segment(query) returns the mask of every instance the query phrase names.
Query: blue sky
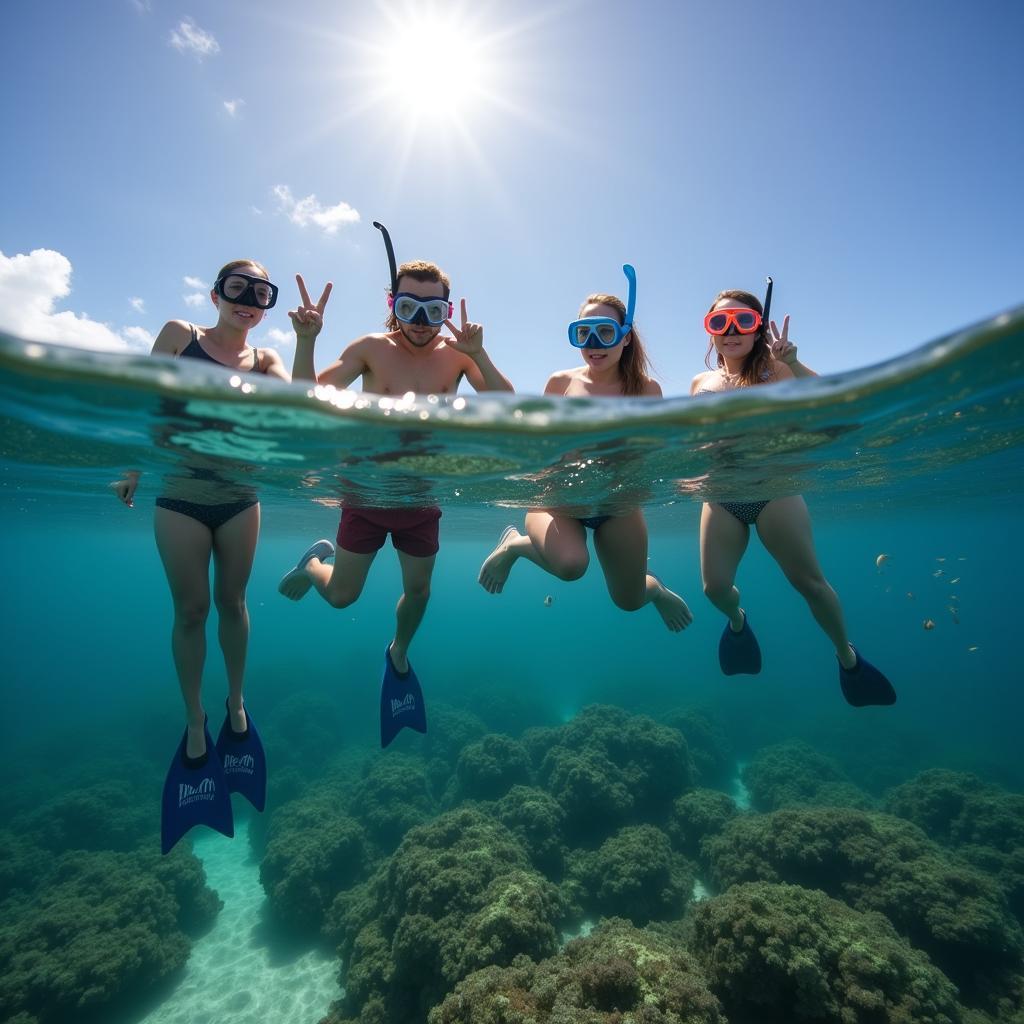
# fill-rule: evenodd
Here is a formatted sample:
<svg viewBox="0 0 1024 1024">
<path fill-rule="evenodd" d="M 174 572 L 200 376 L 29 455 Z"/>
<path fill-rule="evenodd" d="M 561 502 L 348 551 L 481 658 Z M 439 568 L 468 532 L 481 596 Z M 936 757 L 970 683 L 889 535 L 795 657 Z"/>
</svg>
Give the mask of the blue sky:
<svg viewBox="0 0 1024 1024">
<path fill-rule="evenodd" d="M 638 268 L 638 321 L 667 394 L 683 393 L 704 362 L 703 312 L 721 287 L 763 288 L 765 273 L 775 277 L 775 312 L 792 314 L 791 334 L 805 362 L 826 373 L 875 363 L 1024 299 L 1022 171 L 1024 164 L 1024 65 L 1019 56 L 1024 6 L 1016 2 L 645 2 L 301 2 L 178 0 L 18 0 L 5 6 L 0 106 L 5 200 L 0 208 L 0 328 L 44 338 L 144 350 L 166 319 L 212 320 L 204 294 L 220 264 L 242 255 L 263 260 L 284 294 L 255 339 L 293 353 L 286 311 L 296 300 L 295 271 L 314 289 L 336 282 L 316 363 L 324 367 L 350 339 L 381 326 L 387 267 L 374 218 L 389 224 L 401 259 L 433 258 L 449 272 L 495 361 L 523 392 L 539 392 L 551 371 L 577 364 L 563 329 L 589 291 L 623 290 L 622 262 Z"/>
</svg>

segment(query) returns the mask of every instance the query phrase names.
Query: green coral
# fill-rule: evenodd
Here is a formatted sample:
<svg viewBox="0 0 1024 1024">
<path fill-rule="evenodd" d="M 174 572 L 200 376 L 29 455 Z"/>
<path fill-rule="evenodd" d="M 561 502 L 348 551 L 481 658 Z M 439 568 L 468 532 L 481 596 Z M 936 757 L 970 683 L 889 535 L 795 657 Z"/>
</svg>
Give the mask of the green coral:
<svg viewBox="0 0 1024 1024">
<path fill-rule="evenodd" d="M 391 751 L 387 757 L 372 760 L 367 763 L 363 777 L 354 787 L 351 796 L 350 813 L 362 824 L 371 840 L 386 853 L 395 848 L 410 829 L 427 821 L 437 813 L 437 805 L 430 792 L 425 763 L 420 758 Z"/>
<path fill-rule="evenodd" d="M 738 1020 L 786 1020 L 858 1024 L 959 1024 L 961 1017 L 954 985 L 920 953 L 899 937 L 890 923 L 879 913 L 860 913 L 820 892 L 785 884 L 753 883 L 738 886 L 697 906 L 693 920 L 693 949 L 704 966 L 710 984 L 731 1017 Z"/>
<path fill-rule="evenodd" d="M 533 751 L 547 747 L 538 774 L 545 788 L 558 800 L 567 814 L 567 832 L 574 845 L 585 845 L 606 836 L 623 825 L 646 822 L 660 823 L 668 818 L 674 800 L 692 786 L 692 766 L 683 735 L 644 716 L 630 714 L 619 708 L 601 705 L 585 708 L 576 719 L 553 732 L 554 743 L 551 735 L 533 736 L 527 741 Z"/>
<path fill-rule="evenodd" d="M 726 1024 L 717 999 L 709 989 L 696 960 L 668 938 L 621 920 L 611 919 L 604 921 L 590 936 L 570 942 L 560 954 L 538 963 L 521 956 L 508 967 L 489 967 L 470 975 L 429 1012 L 428 1024 Z"/>
<path fill-rule="evenodd" d="M 563 872 L 566 851 L 564 833 L 565 813 L 558 802 L 546 792 L 536 787 L 514 786 L 495 805 L 494 814 L 524 846 L 534 866 L 548 877 L 559 879 Z"/>
<path fill-rule="evenodd" d="M 716 790 L 699 788 L 676 799 L 666 830 L 675 849 L 693 860 L 701 860 L 704 840 L 719 834 L 731 820 L 740 813 L 733 799 L 726 794 Z"/>
<path fill-rule="evenodd" d="M 527 751 L 520 743 L 503 734 L 489 734 L 466 746 L 459 756 L 456 769 L 457 789 L 455 799 L 459 801 L 469 799 L 489 800 L 498 799 L 516 785 L 528 785 L 531 780 L 530 762 Z"/>
<path fill-rule="evenodd" d="M 846 806 L 868 809 L 873 806 L 873 800 L 851 783 L 837 763 L 802 741 L 791 741 L 764 748 L 743 768 L 742 777 L 750 795 L 752 807 L 761 811 L 771 811 L 794 805 Z"/>
<path fill-rule="evenodd" d="M 673 851 L 667 835 L 651 824 L 624 828 L 608 839 L 596 851 L 575 853 L 570 862 L 570 878 L 577 886 L 582 907 L 588 914 L 626 918 L 640 927 L 653 920 L 666 920 L 680 915 L 691 898 L 695 877 L 692 865 Z"/>
<path fill-rule="evenodd" d="M 502 824 L 480 811 L 462 808 L 410 831 L 392 856 L 370 880 L 337 897 L 328 922 L 329 933 L 338 939 L 344 967 L 345 998 L 332 1019 L 355 1017 L 365 1020 L 372 1007 L 382 1008 L 388 1020 L 418 1020 L 466 974 L 485 965 L 510 963 L 519 953 L 538 958 L 552 954 L 557 946 L 556 925 L 565 917 L 559 890 L 530 867 L 525 849 Z"/>
<path fill-rule="evenodd" d="M 934 962 L 960 985 L 976 987 L 986 972 L 1015 969 L 1024 946 L 1024 938 L 996 884 L 966 863 L 949 857 L 914 825 L 882 813 L 836 808 L 793 808 L 762 815 L 741 816 L 728 824 L 721 834 L 708 840 L 705 847 L 714 883 L 721 889 L 747 881 L 787 882 L 821 890 L 861 911 L 876 910 L 885 914 L 900 933 L 931 956 Z"/>
<path fill-rule="evenodd" d="M 735 772 L 736 757 L 733 747 L 720 721 L 710 712 L 689 708 L 669 713 L 664 719 L 665 724 L 679 730 L 684 736 L 694 767 L 694 777 L 696 782 L 705 787 L 728 787 Z"/>
</svg>

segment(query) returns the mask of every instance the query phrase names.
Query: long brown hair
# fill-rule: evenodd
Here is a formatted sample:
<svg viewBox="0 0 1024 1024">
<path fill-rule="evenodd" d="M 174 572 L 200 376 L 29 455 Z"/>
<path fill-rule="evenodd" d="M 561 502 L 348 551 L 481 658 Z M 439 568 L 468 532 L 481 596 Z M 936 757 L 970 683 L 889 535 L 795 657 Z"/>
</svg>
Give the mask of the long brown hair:
<svg viewBox="0 0 1024 1024">
<path fill-rule="evenodd" d="M 422 283 L 441 283 L 444 288 L 444 298 L 448 300 L 450 292 L 450 280 L 447 274 L 436 264 L 428 261 L 418 260 L 404 263 L 399 266 L 396 277 L 396 284 L 404 275 Z M 388 331 L 395 331 L 399 329 L 399 321 L 391 308 L 384 323 Z"/>
<path fill-rule="evenodd" d="M 618 365 L 623 394 L 629 396 L 643 395 L 646 384 L 652 379 L 650 361 L 637 329 L 634 324 L 627 335 L 632 342 L 624 347 Z M 580 316 L 587 305 L 600 304 L 609 306 L 616 310 L 620 324 L 625 324 L 626 307 L 622 300 L 610 294 L 595 293 L 588 296 L 580 308 Z"/>
<path fill-rule="evenodd" d="M 756 333 L 753 345 L 744 362 L 740 375 L 741 386 L 751 386 L 761 382 L 771 375 L 773 359 L 768 339 L 769 324 L 763 322 Z M 741 304 L 755 309 L 759 314 L 763 314 L 762 302 L 752 293 L 737 289 L 728 289 L 720 292 L 713 301 L 707 312 L 711 312 L 722 299 L 735 300 Z M 709 340 L 705 361 L 705 365 L 714 370 L 709 358 L 714 348 L 714 340 Z M 717 357 L 716 367 L 720 370 L 726 363 L 720 352 Z"/>
</svg>

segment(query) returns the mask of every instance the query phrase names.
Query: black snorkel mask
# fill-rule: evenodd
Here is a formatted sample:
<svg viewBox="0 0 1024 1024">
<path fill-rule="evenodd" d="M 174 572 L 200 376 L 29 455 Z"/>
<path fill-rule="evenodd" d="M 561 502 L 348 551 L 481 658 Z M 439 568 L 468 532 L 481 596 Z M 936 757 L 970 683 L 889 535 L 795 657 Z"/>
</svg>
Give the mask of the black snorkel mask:
<svg viewBox="0 0 1024 1024">
<path fill-rule="evenodd" d="M 444 298 L 434 297 L 427 299 L 408 293 L 400 293 L 397 289 L 397 263 L 391 238 L 387 228 L 379 222 L 374 221 L 373 226 L 382 232 L 388 258 L 391 284 L 388 305 L 399 322 L 420 326 L 439 326 L 453 314 L 453 307 L 449 300 L 449 288 L 444 286 Z"/>
</svg>

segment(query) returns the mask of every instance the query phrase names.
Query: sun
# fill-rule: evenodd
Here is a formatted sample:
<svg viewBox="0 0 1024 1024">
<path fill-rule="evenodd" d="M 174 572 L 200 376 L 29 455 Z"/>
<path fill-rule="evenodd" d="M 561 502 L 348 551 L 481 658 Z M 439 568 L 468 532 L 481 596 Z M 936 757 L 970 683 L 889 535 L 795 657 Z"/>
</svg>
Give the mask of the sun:
<svg viewBox="0 0 1024 1024">
<path fill-rule="evenodd" d="M 382 36 L 375 40 L 374 55 L 369 69 L 376 98 L 389 106 L 394 117 L 419 123 L 432 115 L 464 121 L 471 119 L 496 89 L 494 39 L 472 8 L 419 2 L 383 8 L 386 24 Z"/>
</svg>

